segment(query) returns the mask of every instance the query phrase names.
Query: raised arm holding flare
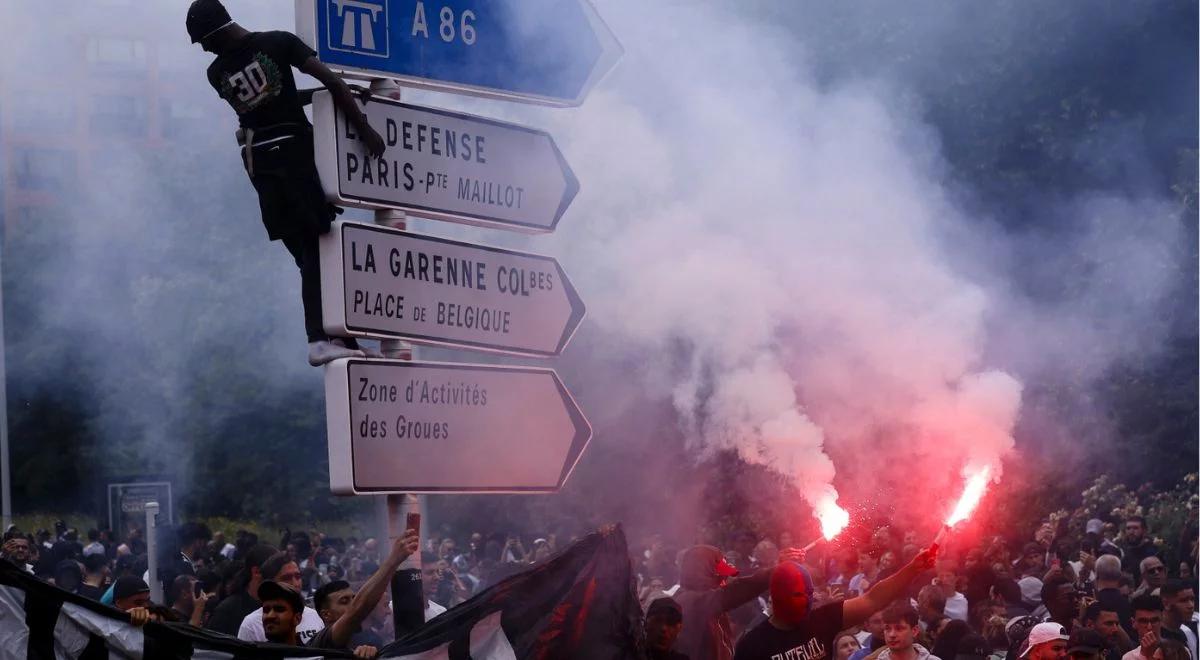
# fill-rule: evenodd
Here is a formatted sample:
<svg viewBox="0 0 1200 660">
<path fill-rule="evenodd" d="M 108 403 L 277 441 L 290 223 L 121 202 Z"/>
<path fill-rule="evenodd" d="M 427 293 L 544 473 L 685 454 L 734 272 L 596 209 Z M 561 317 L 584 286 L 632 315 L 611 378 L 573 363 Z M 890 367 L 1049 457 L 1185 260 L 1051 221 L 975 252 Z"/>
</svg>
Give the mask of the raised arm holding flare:
<svg viewBox="0 0 1200 660">
<path fill-rule="evenodd" d="M 787 562 L 779 565 L 770 577 L 771 617 L 745 633 L 737 644 L 734 660 L 768 660 L 773 657 L 802 657 L 808 660 L 831 660 L 834 656 L 833 641 L 838 632 L 864 622 L 875 612 L 879 611 L 904 594 L 905 590 L 920 573 L 932 567 L 936 553 L 927 549 L 919 553 L 910 563 L 895 574 L 874 585 L 863 595 L 844 601 L 835 601 L 814 609 L 812 605 L 814 586 L 807 569 L 797 563 Z"/>
</svg>

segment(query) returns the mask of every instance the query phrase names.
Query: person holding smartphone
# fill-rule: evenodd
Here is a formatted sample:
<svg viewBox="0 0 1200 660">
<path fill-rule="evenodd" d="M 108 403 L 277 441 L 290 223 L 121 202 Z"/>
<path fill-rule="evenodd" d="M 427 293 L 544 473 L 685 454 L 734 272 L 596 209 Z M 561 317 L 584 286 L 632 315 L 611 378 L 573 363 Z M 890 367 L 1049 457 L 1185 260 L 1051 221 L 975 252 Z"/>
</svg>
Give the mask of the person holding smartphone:
<svg viewBox="0 0 1200 660">
<path fill-rule="evenodd" d="M 305 645 L 313 648 L 355 650 L 364 646 L 355 644 L 353 637 L 361 631 L 363 623 L 377 606 L 384 594 L 392 577 L 408 557 L 419 550 L 419 530 L 409 527 L 404 535 L 393 542 L 390 553 L 357 593 L 344 581 L 332 582 L 318 589 L 314 596 L 314 606 L 326 627 Z"/>
<path fill-rule="evenodd" d="M 171 604 L 170 608 L 180 621 L 186 622 L 195 627 L 202 627 L 205 621 L 206 605 L 210 595 L 203 590 L 203 584 L 195 577 L 191 575 L 178 575 L 173 580 L 166 598 Z"/>
</svg>

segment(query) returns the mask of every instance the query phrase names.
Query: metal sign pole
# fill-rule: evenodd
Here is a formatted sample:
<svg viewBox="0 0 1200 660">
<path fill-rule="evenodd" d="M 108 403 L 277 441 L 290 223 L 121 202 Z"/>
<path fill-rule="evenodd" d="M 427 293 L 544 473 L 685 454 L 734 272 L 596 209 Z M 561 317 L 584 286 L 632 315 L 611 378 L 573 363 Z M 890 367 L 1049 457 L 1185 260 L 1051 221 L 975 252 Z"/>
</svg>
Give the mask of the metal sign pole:
<svg viewBox="0 0 1200 660">
<path fill-rule="evenodd" d="M 150 593 L 152 602 L 159 604 L 164 604 L 162 584 L 158 575 L 158 559 L 156 531 L 159 506 L 158 502 L 149 502 L 144 505 L 146 517 L 146 537 Z"/>
<path fill-rule="evenodd" d="M 11 481 L 11 456 L 9 446 L 7 414 L 6 373 L 4 341 L 3 304 L 2 285 L 0 285 L 0 514 L 5 531 L 12 522 Z M 0 240 L 0 251 L 3 251 L 3 242 Z"/>
<path fill-rule="evenodd" d="M 423 625 L 425 607 L 421 576 L 421 549 L 425 544 L 421 541 L 417 552 L 407 558 L 398 571 L 392 576 L 391 587 L 394 633 L 397 639 Z M 388 539 L 388 548 L 405 533 L 409 513 L 421 517 L 423 507 L 419 496 L 412 494 L 390 494 L 385 496 Z M 411 344 L 402 340 L 381 340 L 380 348 L 385 357 L 404 360 L 413 360 L 413 349 Z M 373 212 L 376 224 L 399 229 L 406 229 L 406 212 L 392 209 L 380 209 Z M 373 94 L 400 100 L 401 88 L 391 79 L 376 79 L 371 82 L 370 89 Z"/>
</svg>

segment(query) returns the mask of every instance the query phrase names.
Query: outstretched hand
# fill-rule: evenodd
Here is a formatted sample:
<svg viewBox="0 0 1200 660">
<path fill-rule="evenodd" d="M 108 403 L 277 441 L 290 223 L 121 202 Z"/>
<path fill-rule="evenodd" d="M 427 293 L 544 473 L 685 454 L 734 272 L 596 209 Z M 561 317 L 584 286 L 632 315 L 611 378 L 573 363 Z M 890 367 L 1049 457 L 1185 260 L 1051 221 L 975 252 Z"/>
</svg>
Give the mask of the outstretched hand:
<svg viewBox="0 0 1200 660">
<path fill-rule="evenodd" d="M 369 155 L 375 158 L 381 158 L 386 148 L 386 143 L 383 137 L 373 128 L 366 123 L 365 115 L 361 125 L 357 127 L 359 139 L 363 141 Z"/>
<path fill-rule="evenodd" d="M 937 556 L 937 549 L 936 546 L 922 549 L 912 560 L 912 565 L 922 571 L 934 568 Z"/>
<path fill-rule="evenodd" d="M 406 529 L 403 535 L 394 541 L 391 550 L 389 559 L 394 563 L 398 565 L 419 549 L 419 534 L 417 530 L 411 529 Z"/>
</svg>

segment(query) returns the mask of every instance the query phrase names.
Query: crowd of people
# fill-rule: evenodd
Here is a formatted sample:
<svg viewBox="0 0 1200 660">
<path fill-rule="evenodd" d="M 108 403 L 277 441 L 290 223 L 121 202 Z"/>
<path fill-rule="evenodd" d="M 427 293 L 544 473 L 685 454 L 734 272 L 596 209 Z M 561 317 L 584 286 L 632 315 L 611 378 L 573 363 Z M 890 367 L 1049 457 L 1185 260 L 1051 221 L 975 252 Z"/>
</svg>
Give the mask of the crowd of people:
<svg viewBox="0 0 1200 660">
<path fill-rule="evenodd" d="M 1059 520 L 1042 521 L 1024 542 L 1015 544 L 998 535 L 974 543 L 955 540 L 935 553 L 919 548 L 916 534 L 883 525 L 855 548 L 820 546 L 799 560 L 786 554 L 795 543 L 786 531 L 774 539 L 747 532 L 735 535 L 725 551 L 703 546 L 674 550 L 656 538 L 646 545 L 638 562 L 641 579 L 639 598 L 647 614 L 647 640 L 652 658 L 706 658 L 748 660 L 1065 660 L 1192 660 L 1197 659 L 1196 540 L 1183 545 L 1184 560 L 1167 567 L 1143 517 L 1134 516 L 1118 523 L 1089 520 L 1082 534 L 1070 535 Z"/>
<path fill-rule="evenodd" d="M 1013 545 L 997 535 L 978 544 L 950 544 L 938 550 L 920 548 L 915 534 L 884 525 L 855 548 L 830 543 L 805 554 L 786 531 L 773 537 L 747 532 L 734 535 L 724 549 L 704 544 L 676 549 L 654 536 L 631 559 L 644 618 L 647 658 L 731 660 L 1066 660 L 1197 660 L 1196 549 L 1174 566 L 1166 566 L 1141 517 L 1131 517 L 1117 526 L 1092 519 L 1078 538 L 1066 534 L 1052 521 L 1041 523 L 1023 544 Z M 476 532 L 457 535 L 445 528 L 427 536 L 423 549 L 414 530 L 393 541 L 330 537 L 314 531 L 284 531 L 275 546 L 243 530 L 230 539 L 195 522 L 174 528 L 158 569 L 162 603 L 152 599 L 145 540 L 137 528 L 117 539 L 108 529 L 91 529 L 83 535 L 61 523 L 29 534 L 11 526 L 3 536 L 3 558 L 61 588 L 129 612 L 132 622 L 177 621 L 250 640 L 350 650 L 367 659 L 395 636 L 387 591 L 391 577 L 406 558 L 419 552 L 425 621 L 441 614 L 506 577 L 554 557 L 561 545 L 553 533 L 528 542 L 516 535 Z"/>
<path fill-rule="evenodd" d="M 395 636 L 387 591 L 391 577 L 406 558 L 419 552 L 425 620 L 429 619 L 466 600 L 497 581 L 553 556 L 559 548 L 554 534 L 528 542 L 516 535 L 472 533 L 459 544 L 445 529 L 419 549 L 416 532 L 408 532 L 389 547 L 376 538 L 330 537 L 319 532 L 283 531 L 277 545 L 263 542 L 255 533 L 240 529 L 231 540 L 200 523 L 185 523 L 162 536 L 157 573 L 162 589 L 161 602 L 152 601 L 147 546 L 142 529 L 135 528 L 118 538 L 107 528 L 89 529 L 84 536 L 60 521 L 51 529 L 27 533 L 12 525 L 5 531 L 0 556 L 60 588 L 105 603 L 129 614 L 134 624 L 156 621 L 184 622 L 251 641 L 266 641 L 354 651 L 362 657 L 370 657 Z"/>
</svg>

